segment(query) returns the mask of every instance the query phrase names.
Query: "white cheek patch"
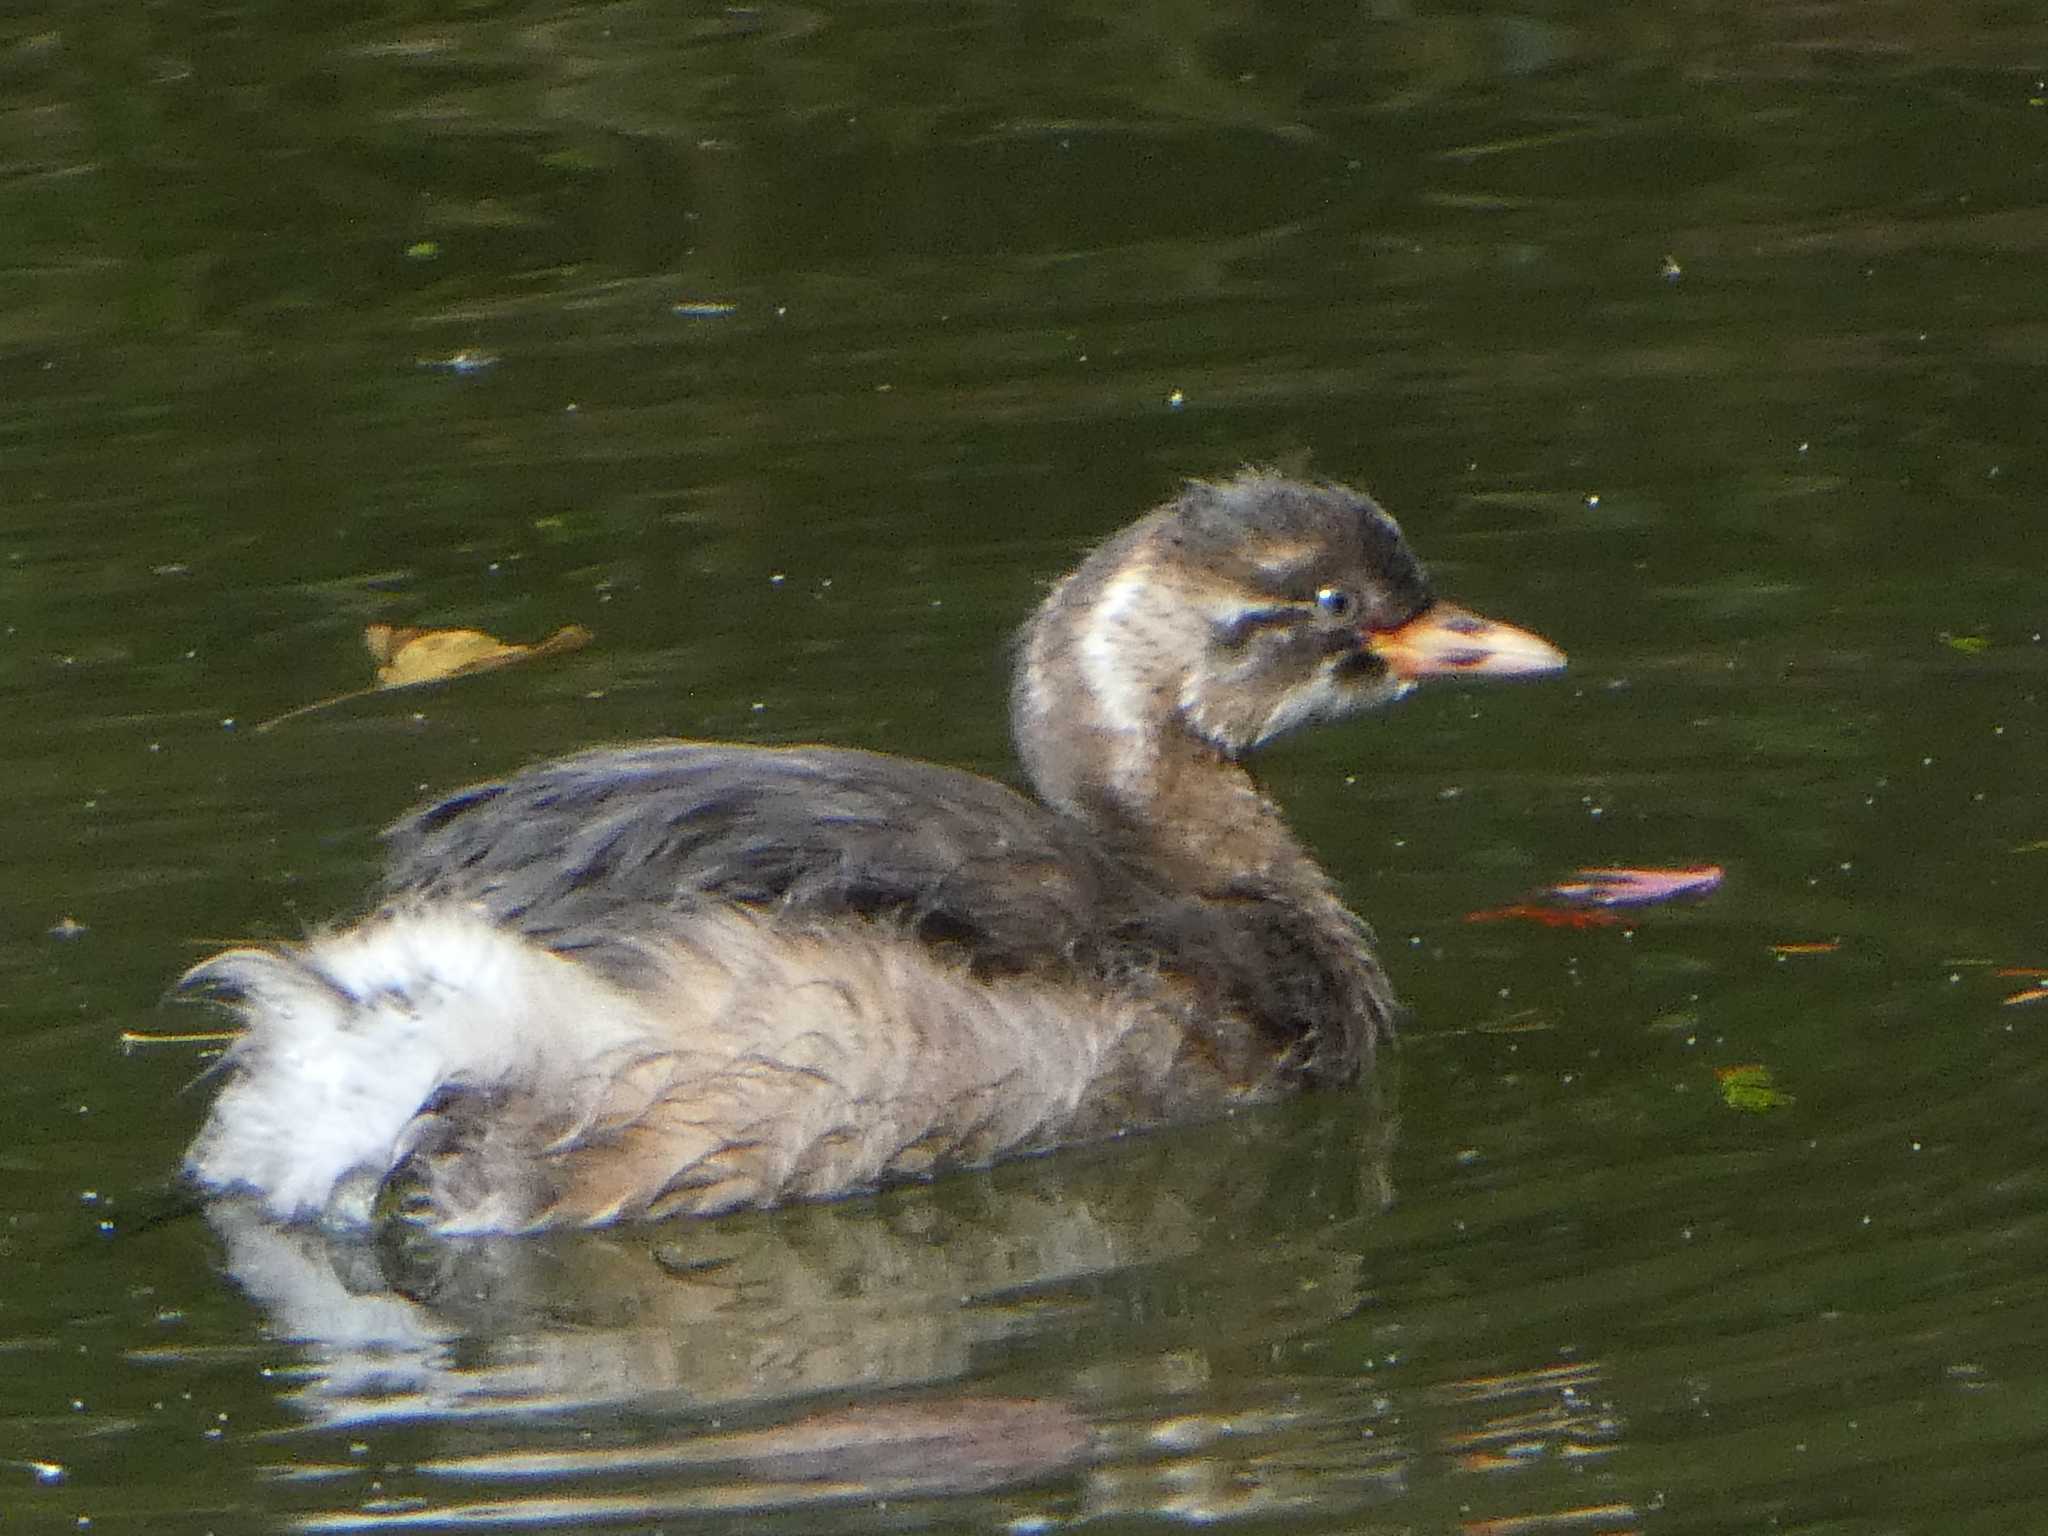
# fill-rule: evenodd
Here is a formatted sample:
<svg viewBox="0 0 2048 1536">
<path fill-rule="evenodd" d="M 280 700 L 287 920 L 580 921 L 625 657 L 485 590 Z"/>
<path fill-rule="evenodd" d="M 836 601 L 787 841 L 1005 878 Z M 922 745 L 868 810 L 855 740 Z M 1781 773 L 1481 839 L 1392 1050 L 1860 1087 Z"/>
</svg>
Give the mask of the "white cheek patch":
<svg viewBox="0 0 2048 1536">
<path fill-rule="evenodd" d="M 1144 573 L 1130 570 L 1108 584 L 1089 610 L 1076 648 L 1088 693 L 1098 704 L 1104 727 L 1117 732 L 1139 732 L 1147 725 L 1145 690 L 1138 681 L 1143 669 L 1133 665 L 1132 649 L 1137 642 L 1130 625 L 1151 585 Z"/>
<path fill-rule="evenodd" d="M 1262 723 L 1251 745 L 1256 747 L 1304 726 L 1335 721 L 1406 696 L 1415 684 L 1385 676 L 1366 684 L 1348 681 L 1340 676 L 1336 659 L 1321 665 L 1308 681 L 1284 694 Z"/>
<path fill-rule="evenodd" d="M 1355 708 L 1335 679 L 1332 669 L 1325 667 L 1318 670 L 1306 683 L 1285 693 L 1260 726 L 1254 744 L 1263 743 L 1306 725 L 1332 720 Z"/>
<path fill-rule="evenodd" d="M 1094 713 L 1095 723 L 1113 742 L 1108 765 L 1110 784 L 1123 799 L 1141 801 L 1159 751 L 1160 705 L 1151 680 L 1159 676 L 1167 662 L 1150 606 L 1161 600 L 1155 576 L 1143 568 L 1125 571 L 1108 583 L 1086 614 L 1075 649 L 1082 680 L 1081 694 Z"/>
</svg>

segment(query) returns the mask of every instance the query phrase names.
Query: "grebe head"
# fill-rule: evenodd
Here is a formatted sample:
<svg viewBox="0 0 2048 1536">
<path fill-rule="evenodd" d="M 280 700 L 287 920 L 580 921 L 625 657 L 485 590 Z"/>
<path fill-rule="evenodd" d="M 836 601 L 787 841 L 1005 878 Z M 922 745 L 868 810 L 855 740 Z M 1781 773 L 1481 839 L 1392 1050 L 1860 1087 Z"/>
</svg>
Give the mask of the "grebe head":
<svg viewBox="0 0 2048 1536">
<path fill-rule="evenodd" d="M 1396 523 L 1368 497 L 1339 485 L 1304 483 L 1252 470 L 1223 483 L 1191 482 L 1176 499 L 1104 544 L 1052 592 L 1025 631 L 1012 703 L 1018 749 L 1042 797 L 1061 809 L 1080 814 L 1144 806 L 1158 787 L 1161 754 L 1189 745 L 1231 762 L 1299 726 L 1337 720 L 1393 700 L 1427 678 L 1452 675 L 1505 676 L 1552 671 L 1564 665 L 1564 654 L 1537 636 L 1440 601 Z"/>
</svg>

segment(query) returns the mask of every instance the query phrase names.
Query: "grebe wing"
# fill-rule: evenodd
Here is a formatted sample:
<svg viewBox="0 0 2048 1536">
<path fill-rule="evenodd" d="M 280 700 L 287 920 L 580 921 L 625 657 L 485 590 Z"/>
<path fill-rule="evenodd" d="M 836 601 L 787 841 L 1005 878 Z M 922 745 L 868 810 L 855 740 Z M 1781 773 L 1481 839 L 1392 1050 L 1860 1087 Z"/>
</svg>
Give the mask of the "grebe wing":
<svg viewBox="0 0 2048 1536">
<path fill-rule="evenodd" d="M 1073 961 L 1075 945 L 1104 923 L 1150 905 L 1143 882 L 1100 850 L 1088 830 L 988 778 L 920 761 L 847 749 L 661 742 L 589 750 L 462 790 L 416 809 L 388 830 L 387 898 L 448 898 L 480 904 L 494 919 L 560 950 L 600 963 L 612 951 L 628 964 L 639 939 L 692 912 L 731 902 L 808 919 L 888 916 L 930 939 L 955 944 L 978 970 L 1009 971 Z"/>
</svg>

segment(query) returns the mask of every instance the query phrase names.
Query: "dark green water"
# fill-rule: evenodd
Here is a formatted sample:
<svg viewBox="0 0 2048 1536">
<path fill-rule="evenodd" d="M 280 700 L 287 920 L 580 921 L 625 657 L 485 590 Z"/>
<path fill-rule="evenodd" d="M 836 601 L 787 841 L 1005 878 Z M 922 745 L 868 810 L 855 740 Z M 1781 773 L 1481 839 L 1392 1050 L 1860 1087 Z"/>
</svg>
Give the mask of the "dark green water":
<svg viewBox="0 0 2048 1536">
<path fill-rule="evenodd" d="M 2005 1004 L 2048 959 L 2042 551 L 2048 459 L 2048 27 L 2029 6 L 1001 6 L 854 2 L 827 8 L 589 5 L 50 7 L 0 24 L 0 768 L 9 791 L 0 965 L 0 1532 L 529 1527 L 788 1531 L 1155 1529 L 1163 1519 L 1289 1531 L 2009 1532 L 2048 1528 L 2048 1005 Z M 365 898 L 380 824 L 420 793 L 589 741 L 659 733 L 858 743 L 1004 772 L 1003 637 L 1077 551 L 1191 475 L 1298 458 L 1378 491 L 1458 598 L 1552 635 L 1574 669 L 1542 687 L 1441 692 L 1275 754 L 1268 777 L 1382 938 L 1412 1016 L 1393 1081 L 1364 1092 L 827 1207 L 577 1240 L 380 1250 L 169 1214 L 161 1186 L 204 1107 L 205 1045 L 120 1043 L 210 1022 L 159 1002 L 169 979 L 222 938 L 295 934 Z M 376 621 L 478 626 L 524 641 L 578 621 L 597 642 L 560 661 L 250 728 L 367 678 L 357 633 Z M 1609 928 L 1468 922 L 1584 865 L 1723 865 L 1720 892 Z M 1790 1102 L 1731 1107 L 1717 1071 L 1754 1064 Z"/>
</svg>

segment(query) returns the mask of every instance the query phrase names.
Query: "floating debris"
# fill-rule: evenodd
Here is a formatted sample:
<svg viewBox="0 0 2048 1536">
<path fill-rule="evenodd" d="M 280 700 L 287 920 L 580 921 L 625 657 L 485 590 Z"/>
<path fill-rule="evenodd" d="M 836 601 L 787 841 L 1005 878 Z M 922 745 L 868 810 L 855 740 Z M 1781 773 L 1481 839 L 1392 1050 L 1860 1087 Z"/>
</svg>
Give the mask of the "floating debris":
<svg viewBox="0 0 2048 1536">
<path fill-rule="evenodd" d="M 1605 867 L 1580 869 L 1576 879 L 1551 886 L 1546 894 L 1559 899 L 1603 906 L 1643 905 L 1710 893 L 1721 884 L 1725 873 L 1719 865 L 1670 868 Z"/>
<path fill-rule="evenodd" d="M 1777 1088 L 1768 1066 L 1753 1063 L 1716 1069 L 1715 1074 L 1724 1103 L 1730 1108 L 1750 1113 L 1762 1113 L 1788 1107 L 1795 1101 Z"/>
<path fill-rule="evenodd" d="M 262 733 L 285 721 L 380 692 L 425 685 L 576 651 L 591 643 L 593 632 L 581 625 L 570 623 L 536 644 L 507 643 L 481 630 L 402 627 L 379 623 L 368 626 L 363 633 L 364 645 L 378 665 L 375 687 L 356 689 L 295 708 L 255 726 Z"/>
<path fill-rule="evenodd" d="M 1542 926 L 1578 929 L 1619 925 L 1623 920 L 1619 914 L 1600 910 L 1565 909 L 1532 903 L 1517 903 L 1467 913 L 1464 920 L 1469 923 L 1517 920 L 1533 922 Z"/>
<path fill-rule="evenodd" d="M 416 360 L 416 366 L 422 370 L 446 372 L 464 376 L 486 371 L 497 366 L 499 359 L 495 354 L 465 349 L 443 358 L 421 358 Z"/>
</svg>

